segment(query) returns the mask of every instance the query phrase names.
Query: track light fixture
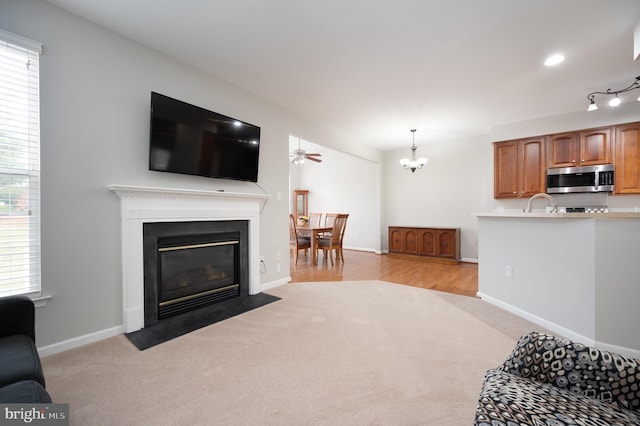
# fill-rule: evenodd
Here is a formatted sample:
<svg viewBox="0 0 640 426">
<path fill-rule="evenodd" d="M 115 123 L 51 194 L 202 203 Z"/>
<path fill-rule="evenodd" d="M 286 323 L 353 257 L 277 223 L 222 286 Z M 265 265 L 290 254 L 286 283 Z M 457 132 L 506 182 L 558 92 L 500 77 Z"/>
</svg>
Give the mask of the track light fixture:
<svg viewBox="0 0 640 426">
<path fill-rule="evenodd" d="M 415 144 L 415 135 L 416 129 L 411 129 L 413 137 L 413 143 L 411 147 L 411 158 L 400 159 L 400 163 L 405 169 L 409 169 L 413 173 L 416 169 L 420 169 L 427 163 L 428 159 L 423 157 L 416 159 L 416 150 L 417 148 Z"/>
<path fill-rule="evenodd" d="M 620 105 L 621 100 L 618 96 L 618 94 L 626 92 L 640 88 L 640 76 L 638 76 L 632 84 L 625 88 L 618 90 L 607 89 L 607 92 L 598 91 L 590 93 L 587 97 L 590 102 L 587 111 L 593 111 L 599 109 L 595 101 L 595 94 L 610 95 L 615 95 L 608 102 L 609 106 L 614 107 Z M 640 101 L 640 96 L 637 100 Z"/>
</svg>

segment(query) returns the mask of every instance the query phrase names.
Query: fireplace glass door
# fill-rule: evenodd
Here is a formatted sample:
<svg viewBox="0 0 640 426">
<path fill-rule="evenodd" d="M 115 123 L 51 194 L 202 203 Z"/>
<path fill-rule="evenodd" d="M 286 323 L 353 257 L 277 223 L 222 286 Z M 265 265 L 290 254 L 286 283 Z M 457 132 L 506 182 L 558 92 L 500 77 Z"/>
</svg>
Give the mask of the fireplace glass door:
<svg viewBox="0 0 640 426">
<path fill-rule="evenodd" d="M 172 315 L 240 295 L 240 286 L 238 280 L 238 258 L 239 236 L 232 233 L 205 236 L 200 235 L 196 238 L 178 237 L 162 238 L 158 240 L 158 269 L 159 275 L 158 286 L 158 311 L 160 319 Z"/>
</svg>

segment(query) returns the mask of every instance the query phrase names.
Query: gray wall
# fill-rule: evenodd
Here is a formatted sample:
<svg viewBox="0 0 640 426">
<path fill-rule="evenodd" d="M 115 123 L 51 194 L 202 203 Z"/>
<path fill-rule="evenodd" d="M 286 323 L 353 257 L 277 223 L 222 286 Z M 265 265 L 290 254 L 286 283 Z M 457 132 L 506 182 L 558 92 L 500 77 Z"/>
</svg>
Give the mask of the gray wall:
<svg viewBox="0 0 640 426">
<path fill-rule="evenodd" d="M 0 6 L 0 28 L 43 43 L 44 53 L 41 58 L 42 231 L 42 275 L 43 293 L 53 295 L 51 301 L 37 312 L 37 338 L 39 347 L 94 335 L 98 337 L 117 332 L 122 320 L 122 301 L 120 251 L 120 214 L 118 197 L 106 189 L 107 184 L 135 185 L 262 193 L 261 186 L 269 194 L 288 193 L 288 134 L 303 133 L 316 140 L 326 140 L 341 145 L 344 150 L 375 157 L 376 153 L 274 104 L 43 2 L 35 0 L 3 0 Z M 149 102 L 151 90 L 262 126 L 259 187 L 255 184 L 161 173 L 148 171 Z M 261 215 L 261 249 L 268 271 L 262 275 L 262 283 L 285 282 L 289 274 L 287 261 L 278 273 L 276 253 L 288 253 L 287 196 L 278 201 L 272 195 Z"/>
<path fill-rule="evenodd" d="M 377 230 L 380 226 L 380 167 L 379 163 L 331 149 L 302 139 L 300 146 L 309 153 L 322 153 L 322 163 L 307 161 L 302 165 L 290 164 L 290 181 L 291 189 L 309 189 L 309 212 L 336 213 L 349 213 L 345 235 L 344 248 L 368 251 L 380 253 L 380 239 Z M 293 136 L 290 140 L 290 150 L 298 148 L 298 138 Z M 293 205 L 290 210 L 293 214 Z"/>
<path fill-rule="evenodd" d="M 640 316 L 636 305 L 640 295 L 637 279 L 640 269 L 636 256 L 640 249 L 640 219 L 539 218 L 513 217 L 480 217 L 480 238 L 479 293 L 482 298 L 528 319 L 544 327 L 574 340 L 601 347 L 636 358 L 640 352 L 640 333 L 637 326 Z M 505 273 L 508 266 L 510 273 Z"/>
<path fill-rule="evenodd" d="M 383 214 L 381 234 L 384 249 L 388 249 L 388 226 L 446 227 L 461 228 L 461 258 L 466 261 L 477 261 L 477 220 L 470 213 L 486 210 L 488 193 L 487 179 L 489 163 L 487 147 L 490 143 L 485 135 L 478 137 L 421 144 L 418 148 L 417 157 L 424 156 L 428 158 L 428 163 L 422 168 L 412 173 L 401 166 L 399 160 L 410 155 L 409 141 L 406 148 L 386 152 L 383 170 Z"/>
</svg>

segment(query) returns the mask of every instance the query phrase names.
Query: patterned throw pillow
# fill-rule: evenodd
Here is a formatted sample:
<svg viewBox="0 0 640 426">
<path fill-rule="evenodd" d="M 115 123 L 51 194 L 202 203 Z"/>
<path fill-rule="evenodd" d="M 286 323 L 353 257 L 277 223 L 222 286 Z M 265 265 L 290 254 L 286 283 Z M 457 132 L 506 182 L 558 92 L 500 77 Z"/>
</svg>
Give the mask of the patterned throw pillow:
<svg viewBox="0 0 640 426">
<path fill-rule="evenodd" d="M 571 340 L 541 333 L 533 332 L 521 337 L 510 356 L 498 369 L 525 378 L 529 378 L 542 383 L 547 383 L 605 402 L 614 403 L 623 408 L 640 412 L 640 361 L 571 341 Z"/>
</svg>

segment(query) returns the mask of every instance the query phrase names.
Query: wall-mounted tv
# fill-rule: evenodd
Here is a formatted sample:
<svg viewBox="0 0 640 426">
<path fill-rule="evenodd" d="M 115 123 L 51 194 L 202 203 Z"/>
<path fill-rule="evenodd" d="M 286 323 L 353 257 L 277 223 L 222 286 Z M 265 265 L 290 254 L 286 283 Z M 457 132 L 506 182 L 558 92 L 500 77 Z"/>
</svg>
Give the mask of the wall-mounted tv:
<svg viewBox="0 0 640 426">
<path fill-rule="evenodd" d="M 183 102 L 155 92 L 151 92 L 151 112 L 149 166 L 150 170 L 218 178 L 257 182 L 260 136 L 260 127 Z"/>
</svg>

